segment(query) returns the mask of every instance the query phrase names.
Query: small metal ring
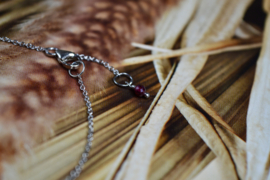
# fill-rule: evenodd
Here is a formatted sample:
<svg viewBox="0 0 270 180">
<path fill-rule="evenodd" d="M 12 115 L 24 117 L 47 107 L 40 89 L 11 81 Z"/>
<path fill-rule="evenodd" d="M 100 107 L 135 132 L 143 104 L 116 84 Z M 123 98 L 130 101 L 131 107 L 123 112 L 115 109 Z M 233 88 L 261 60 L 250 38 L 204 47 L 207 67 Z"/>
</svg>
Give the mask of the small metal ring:
<svg viewBox="0 0 270 180">
<path fill-rule="evenodd" d="M 51 56 L 56 56 L 56 53 L 52 53 L 48 51 L 54 51 L 58 50 L 58 48 L 52 47 L 47 47 L 49 48 L 44 48 L 45 52 L 46 55 Z"/>
<path fill-rule="evenodd" d="M 133 82 L 133 78 L 127 73 L 120 73 L 114 76 L 116 77 L 113 78 L 113 82 L 117 85 L 121 87 L 130 87 L 131 86 Z M 127 77 L 130 81 L 129 82 L 125 81 L 125 84 L 123 84 L 119 83 L 115 80 L 120 77 L 123 76 Z"/>
<path fill-rule="evenodd" d="M 70 70 L 78 69 L 80 65 L 80 63 L 77 63 L 81 61 L 82 60 L 78 60 L 71 63 L 63 62 L 61 62 L 64 67 Z"/>
<path fill-rule="evenodd" d="M 75 78 L 80 76 L 80 74 L 81 76 L 85 69 L 85 63 L 84 65 L 83 61 L 76 61 L 70 64 L 73 65 L 77 65 L 79 63 L 83 65 L 82 70 L 80 73 L 76 74 L 75 75 L 71 73 L 71 70 L 73 69 L 69 69 L 68 71 L 70 76 Z"/>
</svg>

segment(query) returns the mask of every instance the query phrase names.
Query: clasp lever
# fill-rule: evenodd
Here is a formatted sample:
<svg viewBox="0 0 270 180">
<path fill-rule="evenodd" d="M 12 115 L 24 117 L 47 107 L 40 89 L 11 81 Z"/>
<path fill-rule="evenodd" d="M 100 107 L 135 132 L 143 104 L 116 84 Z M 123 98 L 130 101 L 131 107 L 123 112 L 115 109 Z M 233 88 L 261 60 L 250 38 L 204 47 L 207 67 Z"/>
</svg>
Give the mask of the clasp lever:
<svg viewBox="0 0 270 180">
<path fill-rule="evenodd" d="M 70 70 L 73 69 L 78 69 L 81 63 L 77 62 L 80 61 L 81 61 L 81 57 L 78 55 L 74 53 L 69 51 L 61 50 L 57 49 L 55 52 L 57 57 L 58 62 L 64 65 L 64 67 Z M 72 62 L 73 63 L 68 63 L 68 62 Z"/>
</svg>

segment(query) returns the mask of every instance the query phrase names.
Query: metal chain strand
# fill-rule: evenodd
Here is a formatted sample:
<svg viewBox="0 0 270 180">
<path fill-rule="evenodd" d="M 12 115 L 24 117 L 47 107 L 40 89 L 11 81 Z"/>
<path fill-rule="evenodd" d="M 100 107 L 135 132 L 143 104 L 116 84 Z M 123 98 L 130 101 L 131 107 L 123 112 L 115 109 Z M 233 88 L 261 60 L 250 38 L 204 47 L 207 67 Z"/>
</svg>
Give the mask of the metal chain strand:
<svg viewBox="0 0 270 180">
<path fill-rule="evenodd" d="M 48 52 L 50 51 L 54 51 L 58 49 L 53 47 L 46 48 L 38 46 L 36 46 L 30 43 L 21 42 L 16 40 L 13 40 L 7 37 L 0 37 L 0 40 L 4 42 L 11 43 L 14 45 L 19 45 L 17 46 L 25 47 L 29 49 L 35 50 L 40 52 L 41 51 L 45 52 L 47 56 L 56 56 L 56 54 L 54 53 Z M 109 65 L 109 63 L 102 60 L 100 60 L 94 57 L 85 55 L 83 54 L 80 55 L 78 54 L 81 58 L 87 61 L 91 61 L 102 65 L 110 71 L 115 75 L 118 75 L 119 73 L 119 71 L 113 67 Z"/>
<path fill-rule="evenodd" d="M 35 50 L 40 52 L 41 51 L 46 51 L 46 48 L 40 47 L 41 46 L 36 46 L 30 43 L 21 42 L 16 40 L 11 40 L 10 38 L 6 37 L 0 37 L 0 40 L 4 42 L 12 43 L 13 45 L 17 45 L 23 47 L 25 47 L 29 49 Z"/>
<path fill-rule="evenodd" d="M 93 122 L 93 111 L 91 105 L 90 99 L 89 97 L 82 79 L 81 76 L 78 76 L 78 83 L 80 87 L 80 91 L 81 90 L 84 97 L 84 100 L 86 103 L 88 118 L 87 116 L 88 124 L 88 129 L 89 127 L 87 138 L 87 143 L 85 146 L 84 152 L 83 152 L 80 160 L 79 161 L 79 162 L 66 178 L 65 180 L 75 180 L 80 174 L 84 165 L 87 161 L 88 153 L 89 153 L 92 146 L 93 136 L 94 131 Z"/>
<path fill-rule="evenodd" d="M 104 66 L 106 68 L 110 71 L 115 75 L 118 75 L 119 73 L 119 71 L 113 67 L 109 65 L 109 63 L 102 60 L 100 60 L 94 57 L 85 55 L 84 54 L 80 54 L 82 55 L 78 55 L 82 58 L 80 59 L 85 59 L 83 60 L 94 62 Z"/>
</svg>

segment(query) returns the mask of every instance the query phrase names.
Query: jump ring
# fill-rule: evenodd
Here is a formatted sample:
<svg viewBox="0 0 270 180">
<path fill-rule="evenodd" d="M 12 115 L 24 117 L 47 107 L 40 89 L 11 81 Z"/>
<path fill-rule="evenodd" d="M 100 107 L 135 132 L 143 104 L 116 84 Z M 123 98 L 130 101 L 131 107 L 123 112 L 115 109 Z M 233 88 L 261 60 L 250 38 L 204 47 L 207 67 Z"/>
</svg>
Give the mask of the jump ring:
<svg viewBox="0 0 270 180">
<path fill-rule="evenodd" d="M 123 87 L 130 87 L 131 86 L 133 82 L 133 78 L 127 73 L 120 73 L 114 76 L 116 77 L 113 78 L 113 82 L 117 85 Z M 121 77 L 122 76 L 127 77 L 129 80 L 129 82 L 126 82 L 125 80 L 125 84 L 122 84 L 117 82 L 117 78 Z"/>
<path fill-rule="evenodd" d="M 83 65 L 81 72 L 77 74 L 72 74 L 71 71 L 73 69 L 69 69 L 68 71 L 70 76 L 75 78 L 81 76 L 85 69 L 85 63 L 84 65 L 83 61 L 77 60 L 79 61 L 75 61 L 70 65 L 77 65 L 79 63 Z"/>
</svg>

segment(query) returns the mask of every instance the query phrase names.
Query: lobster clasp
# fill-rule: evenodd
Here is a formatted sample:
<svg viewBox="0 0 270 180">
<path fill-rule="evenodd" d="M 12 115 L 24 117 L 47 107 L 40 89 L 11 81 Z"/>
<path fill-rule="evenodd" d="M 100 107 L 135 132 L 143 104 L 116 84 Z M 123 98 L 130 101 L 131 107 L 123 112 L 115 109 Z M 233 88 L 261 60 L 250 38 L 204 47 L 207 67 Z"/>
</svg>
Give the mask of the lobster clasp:
<svg viewBox="0 0 270 180">
<path fill-rule="evenodd" d="M 56 59 L 60 62 L 59 63 L 63 64 L 64 67 L 71 70 L 72 69 L 78 69 L 81 64 L 80 63 L 76 63 L 76 61 L 81 61 L 81 57 L 78 55 L 72 52 L 63 50 L 58 50 L 58 48 L 55 52 L 58 58 Z"/>
</svg>

